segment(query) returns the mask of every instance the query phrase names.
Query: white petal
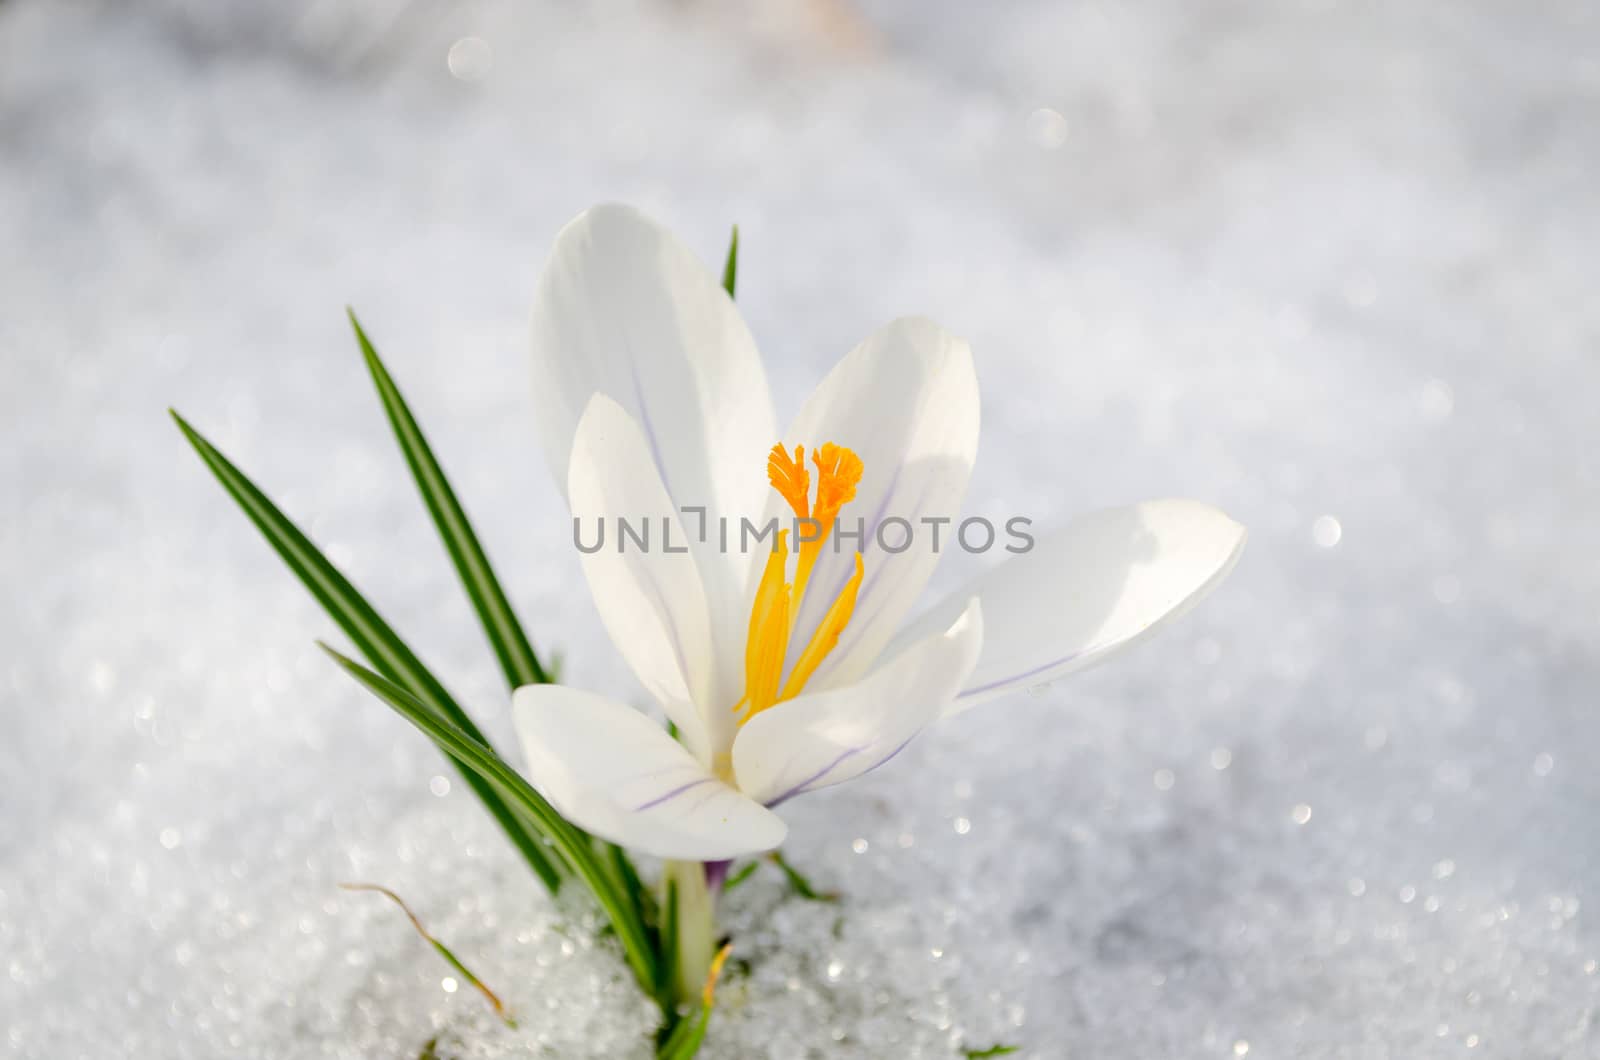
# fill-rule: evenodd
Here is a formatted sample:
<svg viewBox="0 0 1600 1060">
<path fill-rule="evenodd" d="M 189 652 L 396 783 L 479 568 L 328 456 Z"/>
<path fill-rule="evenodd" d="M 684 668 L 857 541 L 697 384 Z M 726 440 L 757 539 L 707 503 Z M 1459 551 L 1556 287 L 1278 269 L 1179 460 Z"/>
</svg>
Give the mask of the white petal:
<svg viewBox="0 0 1600 1060">
<path fill-rule="evenodd" d="M 589 550 L 603 533 L 603 542 L 596 551 L 579 553 L 595 604 L 612 640 L 638 678 L 684 733 L 685 742 L 707 763 L 715 752 L 712 729 L 693 704 L 707 703 L 713 663 L 710 619 L 694 556 L 684 550 L 686 537 L 661 483 L 639 427 L 617 403 L 597 393 L 579 423 L 571 452 L 568 487 L 577 543 Z M 621 521 L 647 535 L 645 548 L 622 536 Z"/>
<path fill-rule="evenodd" d="M 707 540 L 700 541 L 700 516 L 687 516 L 715 630 L 742 629 L 739 611 L 747 563 L 717 548 L 717 516 L 754 516 L 766 502 L 765 453 L 777 439 L 777 425 L 763 367 L 749 330 L 718 281 L 674 235 L 629 207 L 602 204 L 584 213 L 562 229 L 537 288 L 532 323 L 536 426 L 555 477 L 564 483 L 578 419 L 593 393 L 606 393 L 641 425 L 650 457 L 675 506 L 707 508 Z"/>
<path fill-rule="evenodd" d="M 741 728 L 733 748 L 735 775 L 742 791 L 761 802 L 772 806 L 796 795 L 849 780 L 878 767 L 903 749 L 924 726 L 939 716 L 966 681 L 979 656 L 985 634 L 980 605 L 975 599 L 945 631 L 933 634 L 912 645 L 854 685 L 803 695 L 759 713 Z"/>
<path fill-rule="evenodd" d="M 983 655 L 952 709 L 960 710 L 1017 688 L 1039 685 L 1102 660 L 1192 607 L 1224 578 L 1237 562 L 1246 540 L 1245 528 L 1214 507 L 1189 500 L 1160 500 L 1090 514 L 1038 539 L 1030 551 L 1011 557 L 951 595 L 910 626 L 896 642 L 912 644 L 922 630 L 936 629 L 975 595 L 983 604 L 988 628 Z"/>
<path fill-rule="evenodd" d="M 635 710 L 591 693 L 554 684 L 519 687 L 513 698 L 513 717 L 526 754 L 530 782 L 562 815 L 580 827 L 613 842 L 657 857 L 690 860 L 719 860 L 776 848 L 786 836 L 786 826 L 774 813 L 716 778 L 692 755 L 652 721 Z"/>
<path fill-rule="evenodd" d="M 968 345 L 924 318 L 904 318 L 887 325 L 849 353 L 816 388 L 786 436 L 786 444 L 812 447 L 831 442 L 853 449 L 865 464 L 856 498 L 839 515 L 841 526 L 852 532 L 861 519 L 866 534 L 860 545 L 849 539 L 825 545 L 803 602 L 792 652 L 798 652 L 854 569 L 853 553 L 859 546 L 866 570 L 853 615 L 838 644 L 813 677 L 809 688 L 824 689 L 855 681 L 870 668 L 922 591 L 938 560 L 932 530 L 921 522 L 923 517 L 951 519 L 939 532 L 939 552 L 949 548 L 976 454 L 979 430 L 979 390 Z M 897 554 L 880 547 L 878 530 L 883 520 L 906 519 L 912 531 L 910 547 Z M 883 528 L 882 538 L 893 550 L 906 541 L 906 526 L 893 521 Z"/>
</svg>

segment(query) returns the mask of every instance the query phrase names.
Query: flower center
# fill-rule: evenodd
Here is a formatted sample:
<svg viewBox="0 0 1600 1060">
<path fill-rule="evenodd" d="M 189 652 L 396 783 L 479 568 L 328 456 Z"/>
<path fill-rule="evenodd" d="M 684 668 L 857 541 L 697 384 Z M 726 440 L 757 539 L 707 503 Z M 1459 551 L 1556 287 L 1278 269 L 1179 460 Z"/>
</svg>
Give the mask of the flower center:
<svg viewBox="0 0 1600 1060">
<path fill-rule="evenodd" d="M 744 712 L 740 725 L 777 703 L 795 697 L 837 643 L 852 614 L 863 575 L 861 552 L 856 552 L 854 573 L 842 588 L 784 680 L 783 669 L 795 623 L 815 564 L 843 506 L 854 498 L 864 464 L 851 449 L 828 443 L 813 451 L 812 458 L 818 476 L 815 503 L 810 500 L 811 475 L 804 463 L 804 447 L 797 446 L 792 456 L 779 444 L 768 455 L 768 480 L 789 505 L 805 530 L 798 540 L 793 581 L 787 578 L 789 553 L 788 531 L 780 531 L 759 583 L 750 617 L 746 653 L 746 693 L 732 710 Z"/>
</svg>

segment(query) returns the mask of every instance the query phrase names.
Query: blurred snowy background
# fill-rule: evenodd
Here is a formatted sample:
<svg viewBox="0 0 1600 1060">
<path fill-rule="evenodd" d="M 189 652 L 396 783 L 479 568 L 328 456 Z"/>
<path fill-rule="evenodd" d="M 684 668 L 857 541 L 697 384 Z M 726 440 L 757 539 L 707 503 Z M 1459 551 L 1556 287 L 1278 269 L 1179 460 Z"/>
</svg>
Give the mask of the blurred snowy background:
<svg viewBox="0 0 1600 1060">
<path fill-rule="evenodd" d="M 942 726 L 868 782 L 794 803 L 789 855 L 844 903 L 804 903 L 766 869 L 729 899 L 738 956 L 707 1057 L 946 1057 L 1004 1042 L 1037 1057 L 1597 1057 L 1600 961 L 1600 562 L 1597 251 L 1600 233 L 1600 12 L 1592 4 L 1293 0 L 1146 3 L 792 0 L 696 2 L 0 0 L 0 588 L 6 599 L 0 701 L 0 1053 L 18 1057 L 417 1057 L 434 1038 L 439 1057 L 644 1056 L 650 1013 L 577 902 L 552 905 L 431 747 L 317 655 L 311 638 L 336 632 L 207 475 L 164 415 L 175 404 L 305 523 L 507 747 L 506 696 L 384 424 L 342 314 L 355 305 L 434 438 L 541 648 L 565 652 L 573 682 L 634 696 L 593 614 L 529 421 L 524 327 L 533 280 L 557 228 L 591 201 L 621 198 L 655 213 L 716 262 L 734 220 L 746 237 L 740 291 L 786 416 L 837 355 L 892 315 L 924 311 L 971 339 L 984 389 L 985 433 L 969 510 L 1053 519 L 1094 507 L 1171 494 L 1216 501 L 1253 529 L 1234 579 L 1191 617 L 1114 665 Z M 334 889 L 351 877 L 390 884 L 519 1010 L 523 1030 L 506 1032 L 380 899 Z"/>
</svg>

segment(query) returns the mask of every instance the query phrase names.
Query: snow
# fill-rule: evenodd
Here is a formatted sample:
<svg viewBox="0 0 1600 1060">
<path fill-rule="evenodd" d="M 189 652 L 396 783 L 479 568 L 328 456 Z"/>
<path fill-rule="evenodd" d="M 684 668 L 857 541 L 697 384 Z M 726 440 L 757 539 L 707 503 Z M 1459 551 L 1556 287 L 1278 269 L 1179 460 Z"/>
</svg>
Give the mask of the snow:
<svg viewBox="0 0 1600 1060">
<path fill-rule="evenodd" d="M 767 866 L 726 901 L 736 951 L 706 1057 L 946 1057 L 1004 1042 L 1037 1057 L 1586 1057 L 1599 1055 L 1596 888 L 1600 647 L 1600 434 L 1594 415 L 1600 25 L 1589 4 L 1222 2 L 954 4 L 904 0 L 551 4 L 8 2 L 0 10 L 0 401 L 0 587 L 9 601 L 0 669 L 0 1053 L 20 1057 L 407 1057 L 490 1057 L 647 1055 L 651 1015 L 580 896 L 551 902 L 430 746 L 329 666 L 311 640 L 337 634 L 189 453 L 164 411 L 176 405 L 308 527 L 508 748 L 507 696 L 392 443 L 342 315 L 354 304 L 431 434 L 541 649 L 563 653 L 571 682 L 638 700 L 586 597 L 564 514 L 532 441 L 524 337 L 532 281 L 558 226 L 594 200 L 629 200 L 667 221 L 714 263 L 735 220 L 743 232 L 740 295 L 787 415 L 839 354 L 891 316 L 925 312 L 972 340 L 984 389 L 985 435 L 968 511 L 1048 522 L 1091 508 L 1173 494 L 1214 501 L 1252 528 L 1245 560 L 1220 593 L 1157 640 L 1083 676 L 954 718 L 865 781 L 791 803 L 788 857 L 842 902 L 800 901 Z M 337 890 L 352 878 L 390 885 L 518 1012 L 508 1031 L 379 897 Z"/>
</svg>

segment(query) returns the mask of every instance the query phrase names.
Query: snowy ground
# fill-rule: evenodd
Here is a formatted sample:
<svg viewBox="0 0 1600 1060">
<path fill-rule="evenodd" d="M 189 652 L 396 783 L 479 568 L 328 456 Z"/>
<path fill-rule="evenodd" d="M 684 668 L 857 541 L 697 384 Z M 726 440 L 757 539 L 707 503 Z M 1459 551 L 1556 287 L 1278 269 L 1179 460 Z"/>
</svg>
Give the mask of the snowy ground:
<svg viewBox="0 0 1600 1060">
<path fill-rule="evenodd" d="M 1595 247 L 1600 244 L 1600 25 L 1593 5 L 1427 2 L 926 3 L 914 0 L 631 3 L 90 3 L 0 1 L 0 587 L 8 603 L 0 665 L 0 1053 L 20 1057 L 416 1057 L 436 1035 L 440 1057 L 642 1056 L 651 1015 L 576 901 L 553 907 L 430 747 L 329 667 L 311 641 L 335 632 L 188 453 L 163 411 L 176 404 L 303 520 L 505 744 L 510 736 L 496 673 L 395 453 L 341 315 L 355 304 L 434 437 L 540 645 L 566 653 L 571 681 L 632 696 L 589 603 L 529 422 L 523 331 L 533 277 L 557 227 L 590 201 L 623 198 L 659 214 L 714 260 L 734 220 L 746 236 L 739 300 L 764 346 L 784 414 L 839 353 L 891 315 L 926 311 L 973 341 L 987 424 L 970 509 L 1039 518 L 1164 494 L 1214 500 L 1252 527 L 1252 545 L 1230 584 L 1179 627 L 1108 668 L 947 724 L 867 782 L 792 804 L 790 857 L 847 898 L 836 907 L 797 900 L 766 870 L 729 899 L 739 953 L 707 1057 L 941 1057 L 1006 1042 L 1038 1057 L 1589 1057 L 1600 1055 L 1600 836 L 1591 817 L 1600 795 L 1600 464 Z M 381 900 L 334 888 L 351 877 L 392 885 L 514 1004 L 523 1029 L 503 1031 Z"/>
</svg>

